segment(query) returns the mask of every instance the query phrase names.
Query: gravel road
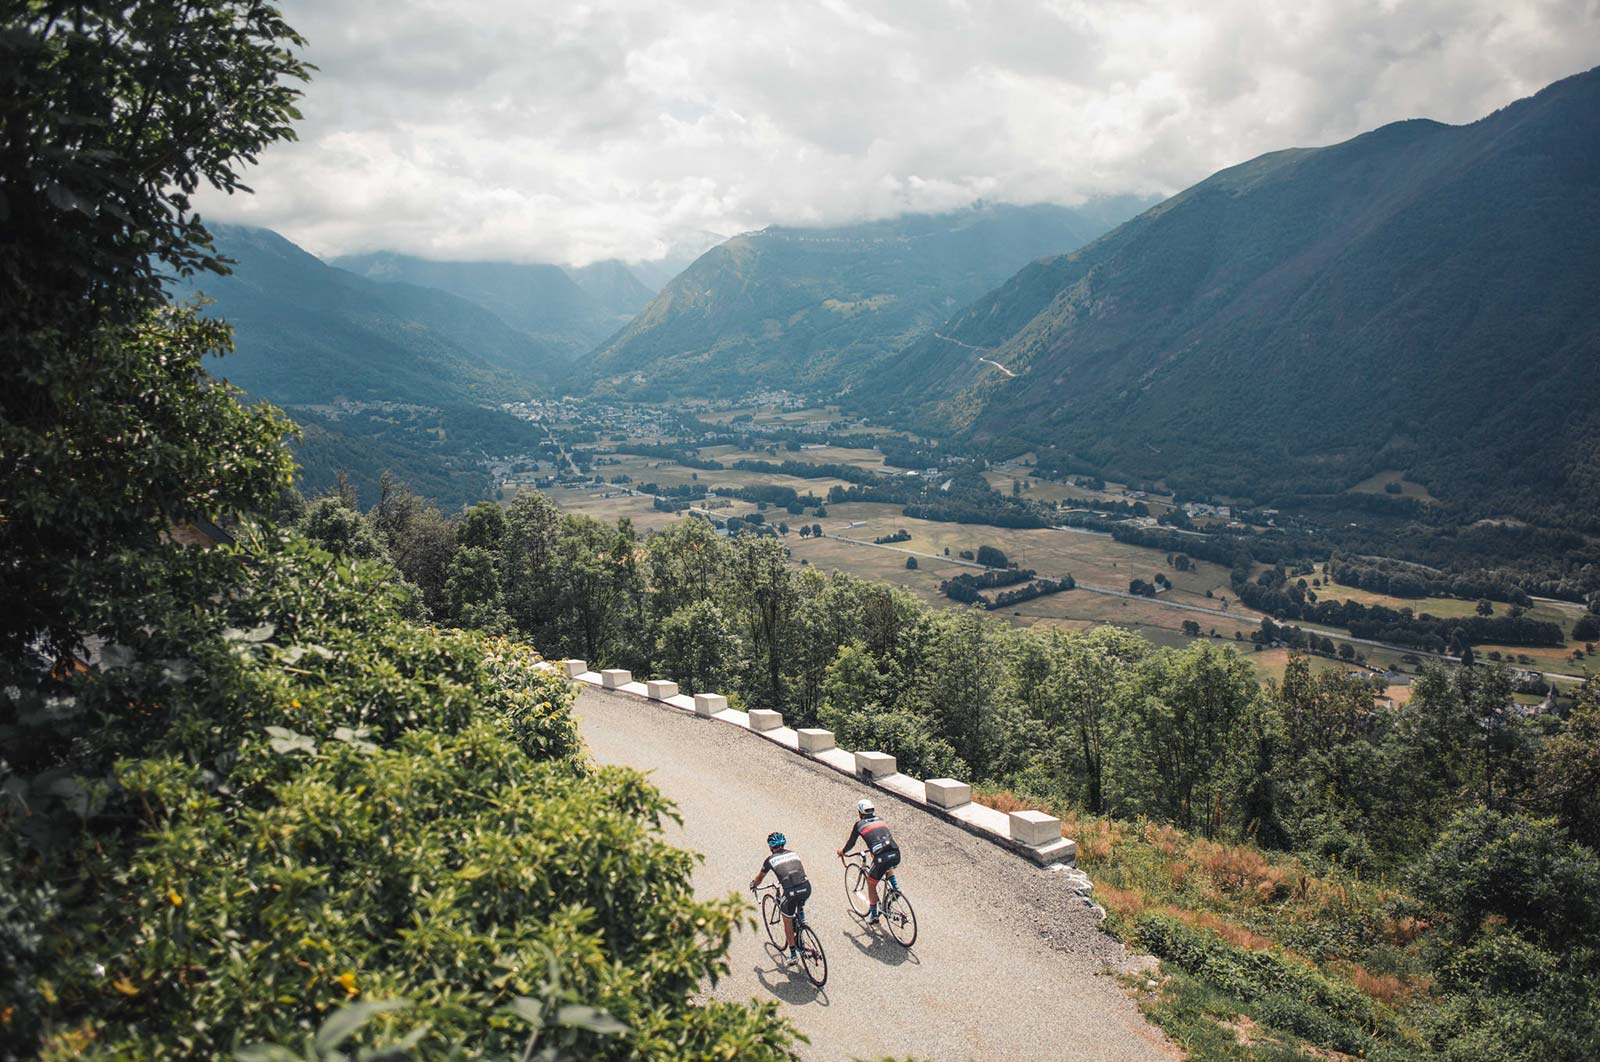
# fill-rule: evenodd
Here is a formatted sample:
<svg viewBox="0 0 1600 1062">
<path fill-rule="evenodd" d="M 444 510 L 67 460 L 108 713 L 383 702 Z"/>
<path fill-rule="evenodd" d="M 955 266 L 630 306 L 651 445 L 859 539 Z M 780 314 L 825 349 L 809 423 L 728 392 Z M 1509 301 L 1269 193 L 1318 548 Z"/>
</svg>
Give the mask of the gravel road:
<svg viewBox="0 0 1600 1062">
<path fill-rule="evenodd" d="M 908 1055 L 935 1060 L 998 1059 L 1150 1060 L 1182 1057 L 1140 1014 L 1107 971 L 1122 952 L 1057 876 L 883 793 L 872 793 L 906 855 L 900 882 L 915 904 L 922 931 L 909 953 L 884 933 L 871 931 L 848 910 L 836 849 L 845 843 L 863 785 L 737 728 L 634 698 L 585 689 L 576 704 L 583 736 L 596 759 L 649 771 L 654 784 L 678 804 L 686 825 L 668 828 L 668 839 L 705 857 L 695 876 L 696 891 L 707 897 L 744 893 L 765 854 L 764 837 L 781 829 L 804 860 L 815 891 L 807 913 L 827 952 L 830 970 L 826 988 L 816 991 L 800 972 L 784 971 L 759 927 L 736 934 L 731 948 L 731 976 L 713 990 L 720 997 L 773 999 L 811 1040 L 804 1057 L 822 1060 Z"/>
</svg>

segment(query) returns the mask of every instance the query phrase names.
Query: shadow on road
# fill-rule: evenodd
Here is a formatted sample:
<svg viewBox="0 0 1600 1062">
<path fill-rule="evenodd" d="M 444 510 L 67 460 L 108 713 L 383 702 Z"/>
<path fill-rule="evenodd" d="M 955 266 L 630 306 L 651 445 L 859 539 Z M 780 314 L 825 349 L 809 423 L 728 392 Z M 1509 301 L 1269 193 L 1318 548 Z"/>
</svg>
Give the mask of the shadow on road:
<svg viewBox="0 0 1600 1062">
<path fill-rule="evenodd" d="M 827 1008 L 830 1002 L 825 989 L 819 989 L 810 982 L 798 964 L 791 968 L 786 966 L 782 951 L 769 944 L 763 945 L 764 954 L 771 966 L 754 966 L 753 970 L 764 988 L 781 1001 L 794 1005 L 816 1004 Z"/>
<path fill-rule="evenodd" d="M 869 926 L 859 916 L 855 916 L 856 927 L 854 931 L 847 929 L 840 933 L 863 955 L 889 966 L 898 966 L 906 964 L 920 965 L 920 960 L 913 951 L 905 948 L 891 938 L 886 931 Z"/>
</svg>

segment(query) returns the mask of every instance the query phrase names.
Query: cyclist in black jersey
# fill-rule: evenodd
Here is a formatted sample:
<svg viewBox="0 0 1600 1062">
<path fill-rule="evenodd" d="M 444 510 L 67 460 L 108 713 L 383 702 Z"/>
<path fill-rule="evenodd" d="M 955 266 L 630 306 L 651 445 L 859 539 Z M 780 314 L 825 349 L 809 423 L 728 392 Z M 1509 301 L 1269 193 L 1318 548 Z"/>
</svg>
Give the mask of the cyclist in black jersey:
<svg viewBox="0 0 1600 1062">
<path fill-rule="evenodd" d="M 872 857 L 873 862 L 867 873 L 868 897 L 871 904 L 867 921 L 872 925 L 879 922 L 878 897 L 878 883 L 901 863 L 901 853 L 886 822 L 876 816 L 873 802 L 866 798 L 857 801 L 858 818 L 853 826 L 846 845 L 836 852 L 841 858 L 854 847 L 858 839 L 862 841 Z"/>
<path fill-rule="evenodd" d="M 763 861 L 760 871 L 751 884 L 752 889 L 757 888 L 769 871 L 774 874 L 782 890 L 780 906 L 785 932 L 788 959 L 792 962 L 798 958 L 794 929 L 794 918 L 802 909 L 812 890 L 799 856 L 786 848 L 786 837 L 780 832 L 772 832 L 767 838 L 769 856 Z"/>
</svg>

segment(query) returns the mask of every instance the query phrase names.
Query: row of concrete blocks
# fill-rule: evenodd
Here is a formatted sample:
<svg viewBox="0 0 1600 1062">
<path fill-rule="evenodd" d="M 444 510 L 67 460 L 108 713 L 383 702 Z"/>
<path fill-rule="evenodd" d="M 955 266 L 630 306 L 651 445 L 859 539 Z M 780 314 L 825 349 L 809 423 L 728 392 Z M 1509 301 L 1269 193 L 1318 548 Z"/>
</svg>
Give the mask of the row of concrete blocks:
<svg viewBox="0 0 1600 1062">
<path fill-rule="evenodd" d="M 921 783 L 897 772 L 896 757 L 879 751 L 853 752 L 853 774 L 862 779 L 926 807 L 969 830 L 1005 844 L 1043 865 L 1074 861 L 1076 853 L 1076 843 L 1062 836 L 1060 819 L 1037 810 L 1014 811 L 1007 814 L 971 802 L 971 785 L 954 779 L 932 779 Z M 689 708 L 676 683 L 665 679 L 636 683 L 630 671 L 622 669 L 608 669 L 598 672 L 598 685 L 605 689 L 631 693 L 684 708 Z M 835 735 L 826 729 L 802 728 L 794 730 L 798 752 L 814 757 L 836 751 Z M 697 716 L 715 718 L 729 711 L 725 695 L 699 692 L 692 697 L 692 709 Z M 779 730 L 784 726 L 781 712 L 755 708 L 746 713 L 748 729 L 763 734 Z M 561 662 L 561 668 L 569 678 L 595 683 L 586 661 L 570 659 Z M 841 769 L 836 759 L 828 765 Z"/>
</svg>

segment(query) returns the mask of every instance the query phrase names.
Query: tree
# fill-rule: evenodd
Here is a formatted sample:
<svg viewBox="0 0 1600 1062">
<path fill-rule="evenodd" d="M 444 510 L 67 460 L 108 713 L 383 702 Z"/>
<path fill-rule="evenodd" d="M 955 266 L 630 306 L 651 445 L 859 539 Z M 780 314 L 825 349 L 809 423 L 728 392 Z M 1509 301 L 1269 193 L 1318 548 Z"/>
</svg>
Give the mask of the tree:
<svg viewBox="0 0 1600 1062">
<path fill-rule="evenodd" d="M 450 563 L 446 582 L 447 620 L 456 626 L 496 633 L 504 633 L 510 628 L 510 621 L 503 607 L 501 579 L 494 554 L 480 546 L 466 546 L 457 551 Z"/>
<path fill-rule="evenodd" d="M 1497 813 L 1479 807 L 1458 813 L 1410 874 L 1410 884 L 1419 899 L 1445 915 L 1448 935 L 1464 944 L 1489 929 L 1493 920 L 1548 946 L 1565 949 L 1600 932 L 1600 855 L 1570 841 L 1561 829 L 1549 821 Z"/>
<path fill-rule="evenodd" d="M 774 708 L 783 706 L 782 664 L 785 651 L 784 640 L 797 600 L 787 565 L 786 549 L 774 539 L 741 539 L 735 542 L 733 569 L 737 590 L 742 599 L 750 627 L 750 641 L 764 673 L 766 692 Z"/>
<path fill-rule="evenodd" d="M 916 570 L 918 567 L 918 562 L 916 557 L 912 556 L 908 556 L 905 565 L 906 569 L 911 570 Z"/>
<path fill-rule="evenodd" d="M 1573 838 L 1595 850 L 1600 850 L 1600 688 L 1590 683 L 1581 689 L 1573 709 L 1561 731 L 1543 743 L 1539 750 L 1534 801 L 1541 811 L 1555 816 Z"/>
<path fill-rule="evenodd" d="M 1006 568 L 1009 564 L 1009 560 L 1003 551 L 995 547 L 987 545 L 980 545 L 976 554 L 977 563 L 992 568 Z"/>
<path fill-rule="evenodd" d="M 801 525 L 799 533 L 802 538 L 809 538 L 812 534 L 810 525 Z"/>
<path fill-rule="evenodd" d="M 1571 634 L 1572 640 L 1576 642 L 1588 642 L 1600 640 L 1600 617 L 1591 612 L 1580 617 L 1574 624 Z"/>
<path fill-rule="evenodd" d="M 384 544 L 361 514 L 350 508 L 338 496 L 328 496 L 317 500 L 310 505 L 300 527 L 301 532 L 309 539 L 335 555 L 351 559 L 388 561 L 388 555 Z"/>
<path fill-rule="evenodd" d="M 726 689 L 729 683 L 738 673 L 743 662 L 744 648 L 723 611 L 712 600 L 698 600 L 678 609 L 662 620 L 656 640 L 655 655 L 662 671 L 676 680 L 688 694 Z"/>
<path fill-rule="evenodd" d="M 1047 692 L 1042 715 L 1063 738 L 1062 760 L 1069 766 L 1070 776 L 1078 781 L 1076 796 L 1094 813 L 1104 813 L 1107 805 L 1106 780 L 1108 758 L 1121 720 L 1125 717 L 1128 685 L 1136 666 L 1150 651 L 1149 643 L 1123 628 L 1108 625 L 1065 637 L 1053 629 L 1048 643 L 1049 671 L 1045 685 Z"/>
<path fill-rule="evenodd" d="M 1200 625 L 1197 621 L 1191 620 L 1184 620 L 1181 625 L 1182 630 L 1184 634 L 1190 637 L 1198 637 L 1201 632 Z"/>
<path fill-rule="evenodd" d="M 1492 602 L 1486 599 L 1479 599 L 1476 605 L 1475 611 L 1478 616 L 1487 617 L 1494 615 L 1494 608 Z"/>
<path fill-rule="evenodd" d="M 1183 828 L 1199 828 L 1210 834 L 1219 829 L 1224 811 L 1222 783 L 1228 773 L 1229 757 L 1236 749 L 1234 732 L 1257 693 L 1257 683 L 1250 665 L 1234 654 L 1203 641 L 1181 651 L 1166 650 L 1147 658 L 1135 676 L 1124 738 L 1127 748 L 1124 791 L 1136 795 L 1134 800 Z"/>
<path fill-rule="evenodd" d="M 227 327 L 186 310 L 163 310 L 162 274 L 225 270 L 188 198 L 202 182 L 230 192 L 262 147 L 287 136 L 305 66 L 292 52 L 304 43 L 268 6 L 248 0 L 202 0 L 183 8 L 158 0 L 109 5 L 78 5 L 69 16 L 56 5 L 10 5 L 0 51 L 0 338 L 0 541 L 1 659 L 13 662 L 39 636 L 53 656 L 68 653 L 115 607 L 106 598 L 106 587 L 136 585 L 171 523 L 267 507 L 290 475 L 290 459 L 278 443 L 291 426 L 267 406 L 247 408 L 204 375 L 203 359 L 230 349 Z"/>
<path fill-rule="evenodd" d="M 464 547 L 477 547 L 489 550 L 498 550 L 506 533 L 507 524 L 504 510 L 498 505 L 491 502 L 481 502 L 466 511 L 457 525 L 457 541 Z"/>
</svg>

